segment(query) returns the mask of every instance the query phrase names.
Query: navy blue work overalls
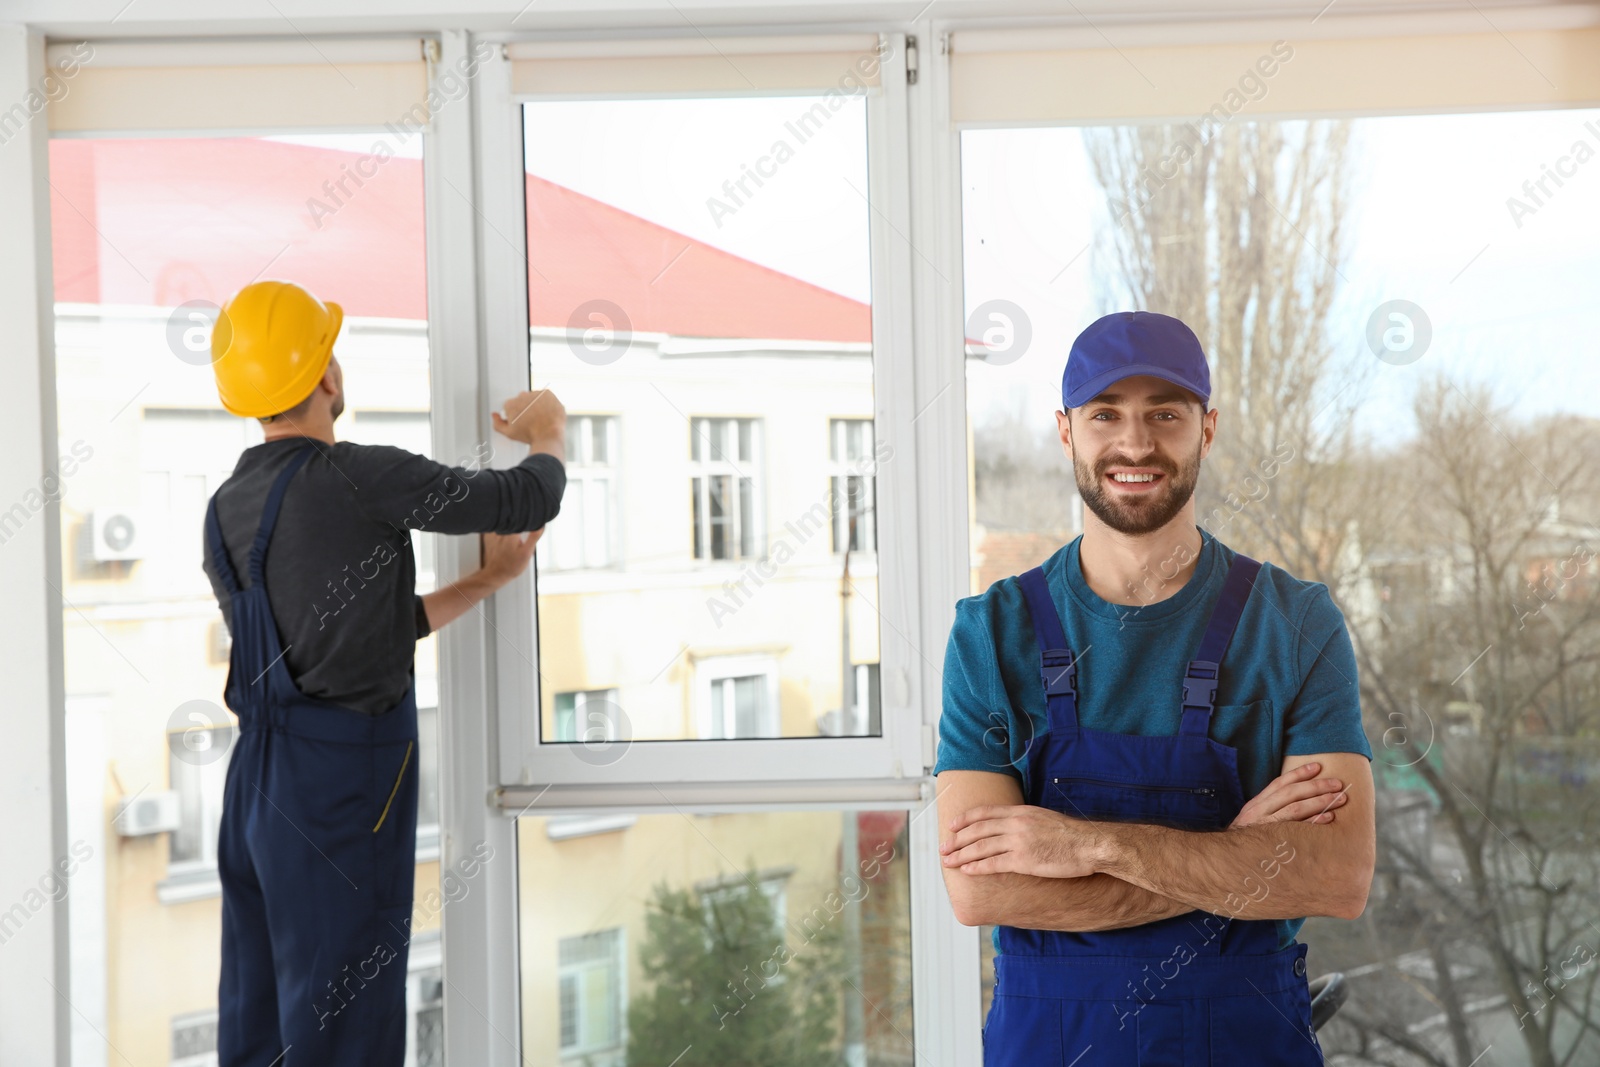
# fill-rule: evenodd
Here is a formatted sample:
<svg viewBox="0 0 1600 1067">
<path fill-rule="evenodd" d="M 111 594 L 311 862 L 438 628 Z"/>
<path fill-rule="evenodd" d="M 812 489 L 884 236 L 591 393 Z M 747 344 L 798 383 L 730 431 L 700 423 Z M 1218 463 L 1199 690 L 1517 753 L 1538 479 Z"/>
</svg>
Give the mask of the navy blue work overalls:
<svg viewBox="0 0 1600 1067">
<path fill-rule="evenodd" d="M 1194 911 L 1132 928 L 1085 933 L 999 928 L 995 994 L 983 1035 L 986 1067 L 1295 1067 L 1323 1062 L 1311 1025 L 1303 943 L 1279 950 L 1276 923 Z M 1208 737 L 1221 663 L 1261 564 L 1237 555 L 1183 686 L 1181 725 L 1177 736 L 1135 736 L 1083 729 L 1077 715 L 1075 659 L 1040 567 L 1020 576 L 1040 650 L 1050 727 L 1033 744 L 1027 760 L 1027 802 L 1080 818 L 1155 823 L 1193 830 L 1222 830 L 1236 817 L 1244 802 L 1234 749 Z M 1259 876 L 1238 894 L 1247 900 L 1266 880 Z"/>
<path fill-rule="evenodd" d="M 222 966 L 219 991 L 218 1058 L 220 1067 L 400 1067 L 405 1055 L 407 954 L 413 896 L 418 785 L 415 687 L 391 709 L 375 717 L 302 695 L 288 672 L 264 582 L 265 558 L 285 493 L 314 450 L 310 442 L 294 454 L 271 487 L 248 561 L 249 586 L 242 589 L 222 538 L 214 496 L 206 514 L 206 545 L 230 600 L 231 658 L 225 701 L 239 719 L 239 733 L 227 770 L 218 844 L 218 867 L 222 890 Z"/>
</svg>

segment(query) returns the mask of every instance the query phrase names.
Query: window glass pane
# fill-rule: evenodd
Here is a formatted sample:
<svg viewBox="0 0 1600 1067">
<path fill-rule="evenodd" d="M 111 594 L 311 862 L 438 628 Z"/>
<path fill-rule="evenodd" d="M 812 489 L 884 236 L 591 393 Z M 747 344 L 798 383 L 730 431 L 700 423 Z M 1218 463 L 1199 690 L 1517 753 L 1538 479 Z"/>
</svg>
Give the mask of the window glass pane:
<svg viewBox="0 0 1600 1067">
<path fill-rule="evenodd" d="M 876 551 L 875 466 L 871 460 L 872 438 L 872 421 L 860 419 L 835 419 L 832 424 L 831 441 L 844 443 L 843 450 L 835 449 L 830 499 L 833 512 L 833 547 L 835 552 L 843 552 L 847 546 L 851 552 Z"/>
<path fill-rule="evenodd" d="M 67 709 L 68 836 L 93 852 L 73 880 L 69 918 L 72 949 L 73 1063 L 213 1064 L 220 941 L 216 838 L 225 778 L 236 734 L 223 702 L 230 640 L 200 561 L 204 507 L 246 449 L 262 441 L 261 424 L 221 410 L 208 358 L 215 307 L 256 277 L 295 280 L 346 312 L 336 351 L 343 370 L 347 410 L 335 426 L 339 438 L 429 451 L 429 389 L 421 141 L 377 132 L 331 136 L 262 138 L 81 138 L 52 140 L 49 157 L 60 454 L 74 462 L 61 499 L 62 570 L 51 578 L 70 606 L 61 623 Z M 424 818 L 438 821 L 434 732 L 424 725 L 418 762 Z M 435 643 L 430 636 L 415 647 L 419 706 L 437 706 Z M 374 172 L 330 201 L 324 183 L 336 183 L 358 166 Z M 417 538 L 419 590 L 432 588 L 431 549 Z M 417 864 L 418 899 L 437 881 L 437 863 Z M 136 806 L 137 824 L 107 817 L 125 799 Z M 437 926 L 437 913 L 417 920 L 418 933 Z"/>
<path fill-rule="evenodd" d="M 562 741 L 577 741 L 576 716 L 576 693 L 557 693 L 555 697 L 555 720 L 554 739 Z"/>
<path fill-rule="evenodd" d="M 865 732 L 869 734 L 877 733 L 881 728 L 881 699 L 880 670 L 878 664 L 866 664 L 857 668 L 859 682 L 857 698 L 858 714 L 862 704 L 865 703 L 866 723 Z M 864 700 L 859 690 L 865 688 Z"/>
<path fill-rule="evenodd" d="M 856 513 L 856 503 L 853 493 L 856 479 L 848 477 L 836 479 L 835 489 L 838 495 L 834 498 L 835 512 L 835 521 L 836 551 L 841 552 L 859 550 L 859 517 Z"/>
<path fill-rule="evenodd" d="M 756 504 L 754 482 L 748 478 L 741 478 L 738 483 L 739 493 L 738 497 L 739 505 L 740 556 L 748 558 L 756 555 Z"/>
<path fill-rule="evenodd" d="M 586 417 L 569 415 L 566 429 L 565 444 L 567 455 L 566 460 L 567 464 L 576 465 L 581 464 L 585 457 L 585 429 L 588 423 Z"/>
<path fill-rule="evenodd" d="M 552 693 L 613 686 L 634 740 L 696 739 L 712 720 L 710 686 L 698 685 L 684 647 L 711 646 L 735 654 L 784 647 L 776 667 L 780 700 L 763 712 L 778 737 L 813 737 L 838 718 L 847 685 L 842 663 L 878 660 L 877 574 L 875 561 L 852 560 L 849 598 L 841 612 L 827 479 L 861 473 L 831 439 L 833 418 L 872 419 L 873 392 L 866 96 L 850 94 L 699 99 L 540 100 L 523 105 L 529 263 L 530 369 L 534 381 L 553 382 L 569 412 L 593 418 L 586 461 L 606 464 L 607 494 L 582 508 L 583 573 L 571 563 L 539 568 L 537 611 L 583 624 L 540 626 L 541 738 L 554 739 Z M 573 524 L 565 509 L 554 525 Z"/>
<path fill-rule="evenodd" d="M 611 529 L 611 493 L 615 483 L 608 477 L 597 477 L 589 480 L 589 505 L 585 510 L 592 526 L 598 531 L 609 533 Z M 610 546 L 607 537 L 598 533 L 595 537 L 586 539 L 587 564 L 592 567 L 607 566 L 611 561 Z"/>
<path fill-rule="evenodd" d="M 864 517 L 863 496 L 863 480 L 858 477 L 849 477 L 847 484 L 847 513 L 851 527 L 850 548 L 858 551 L 861 547 L 861 534 Z"/>
<path fill-rule="evenodd" d="M 712 559 L 725 559 L 729 558 L 728 530 L 732 523 L 731 504 L 731 479 L 727 476 L 718 476 L 710 479 L 710 512 L 711 554 Z"/>
<path fill-rule="evenodd" d="M 592 415 L 569 415 L 567 427 L 566 483 L 558 522 L 549 524 L 536 549 L 539 572 L 548 572 L 609 566 L 612 561 L 612 539 L 619 535 L 612 522 L 614 507 L 612 496 L 616 486 L 609 445 L 614 417 Z"/>
<path fill-rule="evenodd" d="M 971 524 L 972 592 L 1040 563 L 1082 530 L 1084 508 L 1096 509 L 1099 471 L 1073 471 L 1055 426 L 1064 357 L 1077 333 L 1104 312 L 1137 309 L 1175 314 L 1193 327 L 1209 354 L 1218 430 L 1194 490 L 1195 522 L 1228 546 L 1328 588 L 1351 635 L 1377 791 L 1378 871 L 1360 920 L 1310 919 L 1300 931 L 1312 977 L 1338 969 L 1351 977 L 1352 1001 L 1319 1035 L 1329 1061 L 1468 1063 L 1513 1031 L 1522 1062 L 1600 1061 L 1599 1010 L 1570 983 L 1594 950 L 1593 816 L 1595 665 L 1570 650 L 1600 648 L 1594 547 L 1600 534 L 1600 367 L 1590 356 L 1600 323 L 1600 201 L 1585 193 L 1600 111 L 1570 110 L 1275 122 L 1235 118 L 1197 149 L 1189 126 L 969 130 L 961 135 L 968 391 L 976 504 Z"/>
<path fill-rule="evenodd" d="M 719 738 L 733 736 L 726 728 L 725 709 L 725 702 L 729 685 L 728 680 L 718 680 L 711 684 L 710 693 L 712 732 L 711 736 Z"/>
<path fill-rule="evenodd" d="M 559 979 L 559 1006 L 560 1048 L 564 1052 L 577 1046 L 579 1009 L 578 1000 L 578 976 L 574 974 L 562 974 Z"/>
<path fill-rule="evenodd" d="M 594 830 L 575 834 L 554 820 L 523 818 L 518 821 L 523 1057 L 529 1063 L 668 1064 L 694 1046 L 685 1062 L 776 1065 L 836 1063 L 905 1067 L 917 1062 L 911 1042 L 911 949 L 905 812 L 808 812 L 642 815 L 633 820 L 594 822 Z"/>
<path fill-rule="evenodd" d="M 764 735 L 765 710 L 764 706 L 765 684 L 766 680 L 764 676 L 734 678 L 733 687 L 736 706 L 737 737 L 758 737 Z"/>
<path fill-rule="evenodd" d="M 702 498 L 705 487 L 703 478 L 693 478 L 691 482 L 691 492 L 693 527 L 693 553 L 695 558 L 703 558 L 705 554 L 705 546 L 708 538 L 703 526 L 704 521 Z"/>
<path fill-rule="evenodd" d="M 878 548 L 877 528 L 878 529 L 876 504 L 877 496 L 875 480 L 869 480 L 866 484 L 866 524 L 870 532 L 870 536 L 864 548 L 869 551 L 876 552 Z"/>
</svg>

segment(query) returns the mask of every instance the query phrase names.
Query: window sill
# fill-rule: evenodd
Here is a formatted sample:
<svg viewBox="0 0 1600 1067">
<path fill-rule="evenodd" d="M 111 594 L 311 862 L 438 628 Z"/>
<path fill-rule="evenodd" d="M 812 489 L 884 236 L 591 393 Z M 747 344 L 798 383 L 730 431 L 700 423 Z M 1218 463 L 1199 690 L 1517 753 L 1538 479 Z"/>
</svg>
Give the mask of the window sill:
<svg viewBox="0 0 1600 1067">
<path fill-rule="evenodd" d="M 637 816 L 628 814 L 602 814 L 595 815 L 554 816 L 546 820 L 545 829 L 549 840 L 559 841 L 628 829 L 637 823 Z"/>
<path fill-rule="evenodd" d="M 601 1048 L 582 1050 L 573 1049 L 563 1050 L 560 1054 L 560 1064 L 564 1067 L 576 1067 L 580 1065 L 587 1067 L 620 1067 L 625 1062 L 623 1050 L 619 1046 L 614 1045 Z"/>
<path fill-rule="evenodd" d="M 190 870 L 169 871 L 168 877 L 156 885 L 158 901 L 164 905 L 181 904 L 220 896 L 220 884 L 215 866 Z"/>
</svg>

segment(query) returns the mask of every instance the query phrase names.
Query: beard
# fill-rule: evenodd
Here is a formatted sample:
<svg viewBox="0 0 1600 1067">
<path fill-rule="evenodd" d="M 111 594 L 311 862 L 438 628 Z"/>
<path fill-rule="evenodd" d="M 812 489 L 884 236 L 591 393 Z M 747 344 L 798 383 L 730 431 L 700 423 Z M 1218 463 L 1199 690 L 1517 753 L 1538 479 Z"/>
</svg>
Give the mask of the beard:
<svg viewBox="0 0 1600 1067">
<path fill-rule="evenodd" d="M 1118 456 L 1107 457 L 1094 469 L 1074 458 L 1073 465 L 1078 491 L 1086 507 L 1107 526 L 1123 534 L 1142 535 L 1158 530 L 1171 521 L 1191 499 L 1197 484 L 1201 461 L 1198 443 L 1193 456 L 1181 466 L 1174 466 L 1161 457 L 1136 464 Z M 1116 495 L 1105 486 L 1105 473 L 1112 466 L 1131 467 L 1155 467 L 1163 473 L 1160 489 L 1140 495 Z"/>
</svg>

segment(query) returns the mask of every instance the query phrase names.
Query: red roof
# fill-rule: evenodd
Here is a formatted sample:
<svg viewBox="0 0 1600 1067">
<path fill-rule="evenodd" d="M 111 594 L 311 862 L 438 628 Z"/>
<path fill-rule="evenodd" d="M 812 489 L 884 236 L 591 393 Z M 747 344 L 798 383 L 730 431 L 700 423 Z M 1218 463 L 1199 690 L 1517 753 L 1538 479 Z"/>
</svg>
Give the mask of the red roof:
<svg viewBox="0 0 1600 1067">
<path fill-rule="evenodd" d="M 743 259 L 531 174 L 526 176 L 531 320 L 536 325 L 567 325 L 573 310 L 596 297 L 612 301 L 623 309 L 634 329 L 686 336 L 852 341 L 870 341 L 870 308 L 865 304 Z"/>
<path fill-rule="evenodd" d="M 422 162 L 248 138 L 118 139 L 54 139 L 50 143 L 55 294 L 59 301 L 169 307 L 197 298 L 218 302 L 259 276 L 290 279 L 343 306 L 347 315 L 425 320 Z M 866 342 L 871 339 L 869 306 L 718 249 L 551 182 L 527 175 L 529 298 L 533 326 L 566 326 L 579 305 L 598 298 L 621 306 L 635 330 L 689 336 Z"/>
<path fill-rule="evenodd" d="M 1018 575 L 1040 564 L 1074 537 L 1076 533 L 1064 531 L 1049 533 L 986 530 L 978 549 L 980 560 L 977 592 L 985 591 L 996 582 L 1004 578 Z"/>
</svg>

